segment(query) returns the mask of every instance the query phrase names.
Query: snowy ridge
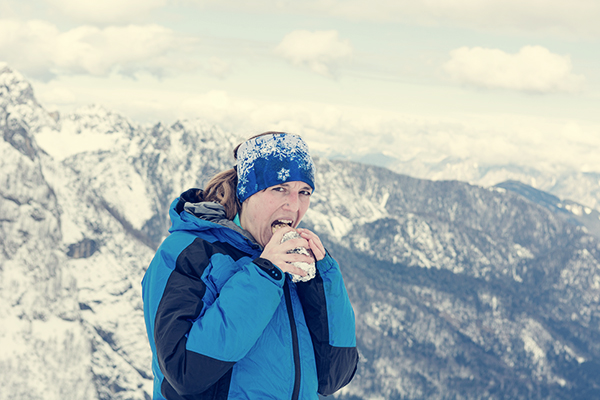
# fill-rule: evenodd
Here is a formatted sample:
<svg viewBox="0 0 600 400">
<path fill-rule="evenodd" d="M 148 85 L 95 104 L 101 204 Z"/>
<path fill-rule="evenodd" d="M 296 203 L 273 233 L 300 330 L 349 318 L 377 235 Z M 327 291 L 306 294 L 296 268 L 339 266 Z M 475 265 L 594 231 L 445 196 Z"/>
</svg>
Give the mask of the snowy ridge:
<svg viewBox="0 0 600 400">
<path fill-rule="evenodd" d="M 315 230 L 341 265 L 355 311 L 361 362 L 355 380 L 335 397 L 351 399 L 496 399 L 591 398 L 600 396 L 597 385 L 600 356 L 600 243 L 582 224 L 563 215 L 596 215 L 575 203 L 558 200 L 562 206 L 548 207 L 518 192 L 499 187 L 487 188 L 454 181 L 437 182 L 409 177 L 384 169 L 355 163 L 317 159 L 316 190 L 304 223 Z M 90 106 L 55 120 L 37 103 L 22 76 L 1 65 L 0 82 L 7 82 L 2 91 L 0 114 L 13 122 L 2 125 L 4 140 L 0 140 L 0 382 L 0 399 L 148 399 L 152 391 L 150 356 L 142 314 L 140 281 L 157 245 L 168 232 L 167 208 L 173 199 L 189 187 L 202 187 L 214 173 L 233 166 L 232 149 L 242 138 L 200 121 L 179 121 L 170 125 L 140 126 L 100 106 Z"/>
<path fill-rule="evenodd" d="M 0 64 L 0 109 L 4 113 L 4 117 L 0 123 L 10 126 L 14 124 L 10 129 L 14 129 L 17 125 L 21 128 L 35 132 L 41 127 L 54 126 L 55 122 L 51 115 L 39 105 L 33 94 L 33 89 L 30 84 L 19 72 L 11 70 L 6 64 Z"/>
<path fill-rule="evenodd" d="M 542 166 L 538 169 L 515 165 L 481 165 L 469 159 L 448 158 L 435 163 L 427 163 L 416 159 L 400 162 L 391 160 L 387 167 L 396 172 L 424 179 L 441 180 L 458 180 L 485 187 L 490 187 L 506 181 L 518 181 L 554 195 L 562 199 L 567 199 L 584 205 L 600 212 L 600 172 L 591 171 L 587 172 L 578 171 L 552 166 Z"/>
<path fill-rule="evenodd" d="M 361 192 L 349 193 L 348 188 L 354 187 L 356 179 L 355 171 L 342 167 L 334 162 L 324 159 L 316 159 L 316 189 L 311 201 L 311 206 L 306 215 L 306 219 L 317 231 L 325 233 L 339 240 L 348 234 L 354 227 L 386 217 L 388 213 L 385 206 L 389 197 L 388 189 L 375 187 L 361 188 Z"/>
<path fill-rule="evenodd" d="M 37 142 L 56 160 L 61 161 L 76 154 L 91 151 L 108 151 L 116 147 L 123 147 L 133 136 L 133 132 L 139 128 L 133 125 L 123 117 L 98 106 L 91 106 L 77 109 L 74 114 L 58 120 L 55 126 L 42 126 L 36 134 Z"/>
</svg>

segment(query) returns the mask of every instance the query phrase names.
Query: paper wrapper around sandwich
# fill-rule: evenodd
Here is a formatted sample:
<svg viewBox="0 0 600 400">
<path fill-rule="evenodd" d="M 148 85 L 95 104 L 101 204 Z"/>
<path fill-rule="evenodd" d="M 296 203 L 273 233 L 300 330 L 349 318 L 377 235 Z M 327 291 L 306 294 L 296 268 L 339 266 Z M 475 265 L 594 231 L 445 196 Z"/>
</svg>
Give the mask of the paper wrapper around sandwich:
<svg viewBox="0 0 600 400">
<path fill-rule="evenodd" d="M 315 263 L 296 262 L 292 262 L 293 265 L 307 272 L 307 276 L 302 276 L 295 274 L 290 274 L 293 282 L 306 282 L 310 280 L 315 277 L 316 273 Z M 301 238 L 300 234 L 295 231 L 291 231 L 284 234 L 282 238 L 281 243 L 291 239 Z M 295 253 L 313 256 L 311 251 L 303 247 L 298 247 L 289 251 L 288 253 Z"/>
</svg>

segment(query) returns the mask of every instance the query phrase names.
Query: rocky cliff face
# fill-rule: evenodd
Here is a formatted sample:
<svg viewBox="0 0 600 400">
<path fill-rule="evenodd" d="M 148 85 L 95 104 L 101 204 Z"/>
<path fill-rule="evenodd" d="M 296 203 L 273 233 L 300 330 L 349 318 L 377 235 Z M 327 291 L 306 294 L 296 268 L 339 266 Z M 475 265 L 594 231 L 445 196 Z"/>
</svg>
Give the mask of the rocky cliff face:
<svg viewBox="0 0 600 400">
<path fill-rule="evenodd" d="M 33 99 L 31 87 L 20 75 L 5 67 L 0 69 L 0 126 L 4 140 L 0 141 L 0 317 L 0 385 L 2 398 L 61 399 L 93 398 L 94 388 L 90 367 L 92 358 L 89 340 L 80 319 L 76 293 L 78 289 L 75 279 L 65 266 L 68 257 L 61 250 L 63 236 L 61 223 L 60 202 L 54 189 L 45 177 L 44 160 L 46 156 L 36 143 L 32 133 L 39 124 L 51 125 L 53 121 Z"/>
<path fill-rule="evenodd" d="M 304 224 L 320 234 L 330 252 L 340 261 L 355 310 L 361 363 L 355 380 L 336 396 L 351 399 L 503 399 L 591 398 L 599 396 L 600 249 L 597 238 L 589 234 L 581 220 L 565 217 L 565 207 L 551 207 L 512 187 L 483 188 L 456 181 L 435 182 L 399 175 L 388 170 L 359 164 L 317 159 L 317 188 Z M 96 105 L 59 118 L 49 115 L 34 99 L 31 87 L 22 76 L 3 65 L 0 74 L 0 224 L 0 399 L 145 399 L 152 396 L 150 360 L 142 313 L 140 281 L 157 245 L 168 232 L 167 207 L 180 192 L 191 187 L 202 187 L 213 173 L 232 166 L 231 150 L 241 138 L 198 121 L 180 121 L 171 125 L 139 126 Z"/>
<path fill-rule="evenodd" d="M 4 138 L 0 143 L 0 208 L 1 216 L 0 295 L 1 341 L 0 362 L 0 399 L 143 399 L 148 397 L 150 380 L 148 347 L 144 342 L 139 286 L 144 267 L 153 253 L 124 229 L 124 224 L 111 213 L 107 205 L 111 199 L 98 196 L 92 174 L 103 172 L 98 164 L 88 165 L 85 174 L 73 167 L 73 158 L 61 163 L 43 151 L 37 143 L 35 134 L 45 131 L 48 135 L 60 133 L 61 126 L 35 101 L 30 87 L 19 74 L 5 67 L 0 75 L 0 86 L 2 92 L 0 113 Z M 99 151 L 97 159 L 104 159 Z"/>
</svg>

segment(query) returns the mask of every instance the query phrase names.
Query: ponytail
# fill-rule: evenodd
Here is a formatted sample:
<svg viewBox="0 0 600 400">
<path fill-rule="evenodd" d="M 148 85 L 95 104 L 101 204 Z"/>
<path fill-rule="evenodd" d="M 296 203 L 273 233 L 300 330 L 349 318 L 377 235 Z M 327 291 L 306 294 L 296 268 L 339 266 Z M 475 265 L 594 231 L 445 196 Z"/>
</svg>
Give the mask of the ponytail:
<svg viewBox="0 0 600 400">
<path fill-rule="evenodd" d="M 221 204 L 225 209 L 226 217 L 231 220 L 241 211 L 241 205 L 238 200 L 236 195 L 238 178 L 236 170 L 232 168 L 221 172 L 215 175 L 207 184 L 204 190 L 204 201 L 211 201 Z"/>
</svg>

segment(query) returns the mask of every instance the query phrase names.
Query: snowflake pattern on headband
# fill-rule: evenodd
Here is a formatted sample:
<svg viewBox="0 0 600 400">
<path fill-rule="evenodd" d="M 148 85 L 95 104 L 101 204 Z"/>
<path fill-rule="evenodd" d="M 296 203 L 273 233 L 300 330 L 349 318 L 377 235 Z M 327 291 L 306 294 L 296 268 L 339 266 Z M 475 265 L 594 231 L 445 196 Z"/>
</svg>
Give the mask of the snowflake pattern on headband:
<svg viewBox="0 0 600 400">
<path fill-rule="evenodd" d="M 278 133 L 256 137 L 245 142 L 238 148 L 237 159 L 238 186 L 237 192 L 240 203 L 255 193 L 268 187 L 287 181 L 302 181 L 308 184 L 314 189 L 314 163 L 308 151 L 308 145 L 298 136 L 290 134 L 282 134 Z"/>
<path fill-rule="evenodd" d="M 285 181 L 290 175 L 289 170 L 284 168 L 282 168 L 278 173 L 278 179 L 282 181 Z"/>
</svg>

